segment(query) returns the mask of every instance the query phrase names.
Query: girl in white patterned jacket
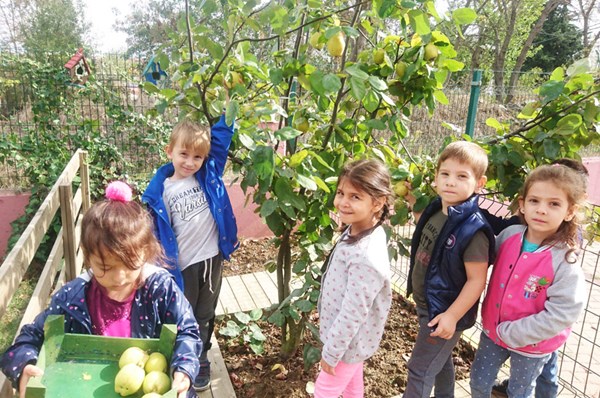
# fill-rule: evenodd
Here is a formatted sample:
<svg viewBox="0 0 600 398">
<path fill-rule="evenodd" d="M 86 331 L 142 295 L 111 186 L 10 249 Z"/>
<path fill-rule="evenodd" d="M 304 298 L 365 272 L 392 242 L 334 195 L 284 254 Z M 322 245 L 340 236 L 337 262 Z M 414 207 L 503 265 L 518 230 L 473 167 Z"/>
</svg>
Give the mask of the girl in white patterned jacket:
<svg viewBox="0 0 600 398">
<path fill-rule="evenodd" d="M 314 398 L 333 397 L 355 398 L 364 397 L 363 362 L 374 354 L 380 343 L 391 302 L 390 264 L 388 255 L 386 233 L 381 225 L 388 215 L 392 200 L 389 172 L 384 164 L 375 160 L 361 160 L 346 164 L 339 177 L 334 203 L 342 223 L 347 226 L 334 250 L 324 273 L 318 307 L 320 318 L 320 338 L 323 344 L 320 374 L 316 381 Z"/>
</svg>

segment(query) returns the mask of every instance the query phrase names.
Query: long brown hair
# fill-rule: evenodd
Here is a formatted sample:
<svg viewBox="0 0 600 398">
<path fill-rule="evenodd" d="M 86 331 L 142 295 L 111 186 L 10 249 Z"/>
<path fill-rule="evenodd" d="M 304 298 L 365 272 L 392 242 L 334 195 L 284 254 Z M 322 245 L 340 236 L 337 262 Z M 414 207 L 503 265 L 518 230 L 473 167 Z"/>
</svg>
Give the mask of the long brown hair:
<svg viewBox="0 0 600 398">
<path fill-rule="evenodd" d="M 338 186 L 344 180 L 348 182 L 358 189 L 364 192 L 375 200 L 384 199 L 384 204 L 378 216 L 378 221 L 375 226 L 351 237 L 345 238 L 352 243 L 356 242 L 365 236 L 370 234 L 373 230 L 383 223 L 390 216 L 390 210 L 393 205 L 393 192 L 391 186 L 391 180 L 389 171 L 385 164 L 378 160 L 372 159 L 364 159 L 350 162 L 345 164 L 338 178 Z"/>
<path fill-rule="evenodd" d="M 570 248 L 566 258 L 568 262 L 571 253 L 575 252 L 578 248 L 580 239 L 578 238 L 581 228 L 581 212 L 576 211 L 583 206 L 586 198 L 586 194 L 587 182 L 584 174 L 575 170 L 568 166 L 561 164 L 554 164 L 540 166 L 533 170 L 526 179 L 523 187 L 521 197 L 525 201 L 531 187 L 534 183 L 542 181 L 546 182 L 550 182 L 560 189 L 566 194 L 569 208 L 570 210 L 574 210 L 574 216 L 568 221 L 564 220 L 555 233 L 545 239 L 541 245 L 554 245 L 564 243 Z M 520 214 L 521 221 L 526 224 L 523 214 Z"/>
</svg>

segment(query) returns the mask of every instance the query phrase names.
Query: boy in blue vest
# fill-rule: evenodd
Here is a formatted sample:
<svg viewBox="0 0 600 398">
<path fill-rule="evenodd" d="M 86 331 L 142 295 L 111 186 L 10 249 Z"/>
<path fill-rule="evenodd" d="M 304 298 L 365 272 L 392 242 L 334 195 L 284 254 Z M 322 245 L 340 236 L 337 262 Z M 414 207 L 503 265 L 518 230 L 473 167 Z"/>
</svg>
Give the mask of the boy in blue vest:
<svg viewBox="0 0 600 398">
<path fill-rule="evenodd" d="M 142 200 L 148 207 L 154 219 L 155 232 L 164 248 L 171 271 L 192 307 L 199 326 L 203 349 L 200 358 L 200 371 L 193 385 L 198 392 L 210 388 L 210 364 L 207 358 L 212 333 L 214 328 L 215 312 L 221 287 L 223 259 L 229 260 L 231 254 L 238 246 L 236 219 L 222 178 L 234 130 L 233 125 L 227 125 L 223 114 L 217 123 L 209 130 L 190 120 L 183 120 L 175 126 L 166 149 L 167 155 L 171 162 L 159 168 L 142 196 Z"/>
<path fill-rule="evenodd" d="M 480 297 L 485 287 L 488 267 L 494 257 L 494 236 L 491 228 L 479 210 L 477 193 L 483 188 L 487 180 L 485 174 L 488 163 L 487 155 L 482 148 L 471 142 L 460 141 L 449 144 L 442 152 L 438 160 L 435 181 L 436 190 L 439 196 L 426 208 L 418 221 L 411 243 L 410 268 L 407 283 L 407 296 L 413 294 L 419 318 L 419 330 L 411 357 L 408 363 L 408 380 L 404 398 L 429 398 L 434 385 L 436 398 L 445 397 L 454 397 L 455 378 L 452 351 L 462 332 L 475 324 Z"/>
</svg>

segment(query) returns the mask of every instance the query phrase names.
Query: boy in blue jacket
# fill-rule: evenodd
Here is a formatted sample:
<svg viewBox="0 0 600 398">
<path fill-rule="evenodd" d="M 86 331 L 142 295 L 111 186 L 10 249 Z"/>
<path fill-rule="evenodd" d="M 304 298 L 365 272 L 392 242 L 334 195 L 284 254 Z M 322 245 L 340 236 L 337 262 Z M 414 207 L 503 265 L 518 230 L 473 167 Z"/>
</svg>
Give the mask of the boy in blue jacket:
<svg viewBox="0 0 600 398">
<path fill-rule="evenodd" d="M 167 156 L 172 162 L 159 168 L 142 196 L 142 200 L 148 207 L 154 219 L 156 235 L 163 246 L 177 283 L 182 286 L 186 297 L 191 304 L 200 329 L 203 348 L 200 358 L 200 371 L 194 383 L 195 390 L 202 391 L 210 387 L 210 364 L 207 358 L 212 333 L 214 328 L 215 312 L 221 287 L 223 259 L 229 260 L 231 254 L 238 246 L 236 219 L 222 177 L 235 127 L 226 125 L 224 114 L 217 123 L 209 130 L 190 120 L 183 120 L 175 126 L 166 149 Z"/>
<path fill-rule="evenodd" d="M 418 222 L 412 239 L 407 291 L 408 295 L 413 294 L 419 318 L 419 330 L 411 357 L 408 363 L 408 379 L 404 397 L 411 398 L 428 398 L 435 384 L 435 397 L 454 397 L 454 368 L 452 360 L 452 351 L 463 331 L 475 323 L 480 296 L 485 287 L 488 266 L 492 261 L 494 253 L 494 234 L 478 208 L 478 193 L 486 184 L 487 155 L 482 148 L 471 142 L 460 141 L 449 144 L 441 153 L 438 161 L 435 179 L 438 196 L 425 210 Z"/>
</svg>

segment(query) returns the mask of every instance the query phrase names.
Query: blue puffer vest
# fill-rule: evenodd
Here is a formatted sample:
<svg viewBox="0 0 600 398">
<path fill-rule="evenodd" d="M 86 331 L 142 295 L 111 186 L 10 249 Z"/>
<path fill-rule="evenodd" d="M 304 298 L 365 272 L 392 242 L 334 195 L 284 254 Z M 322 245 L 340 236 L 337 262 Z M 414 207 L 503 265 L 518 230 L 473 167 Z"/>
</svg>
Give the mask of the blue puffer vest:
<svg viewBox="0 0 600 398">
<path fill-rule="evenodd" d="M 434 245 L 430 262 L 426 270 L 425 294 L 430 320 L 441 313 L 445 312 L 458 296 L 467 279 L 463 258 L 464 251 L 477 231 L 482 230 L 489 240 L 489 257 L 488 264 L 493 263 L 495 252 L 494 247 L 495 239 L 492 229 L 479 210 L 478 204 L 479 196 L 474 194 L 461 205 L 448 207 L 448 218 L 441 231 Z M 442 209 L 442 200 L 438 197 L 426 208 L 419 221 L 412 238 L 411 245 L 410 267 L 407 284 L 407 297 L 412 293 L 412 274 L 414 267 L 416 254 L 424 226 L 433 215 Z M 475 324 L 479 301 L 457 322 L 456 330 L 466 330 Z"/>
</svg>

